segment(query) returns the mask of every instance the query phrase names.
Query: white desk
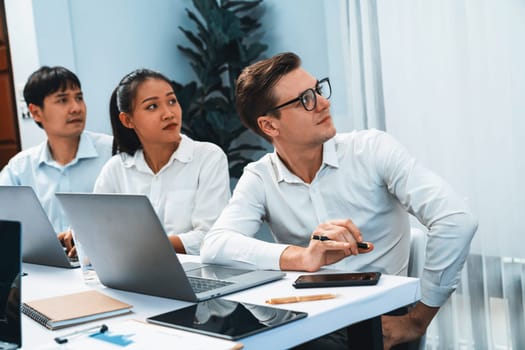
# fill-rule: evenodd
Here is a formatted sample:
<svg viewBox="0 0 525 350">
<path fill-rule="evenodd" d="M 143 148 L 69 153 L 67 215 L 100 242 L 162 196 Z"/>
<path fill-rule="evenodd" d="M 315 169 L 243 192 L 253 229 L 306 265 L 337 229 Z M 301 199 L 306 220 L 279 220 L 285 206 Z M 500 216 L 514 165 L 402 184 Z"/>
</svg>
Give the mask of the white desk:
<svg viewBox="0 0 525 350">
<path fill-rule="evenodd" d="M 267 298 L 300 295 L 318 294 L 330 292 L 339 295 L 335 299 L 279 305 L 273 305 L 277 307 L 308 312 L 308 317 L 264 332 L 256 335 L 240 339 L 245 349 L 282 349 L 294 346 L 354 323 L 380 315 L 387 312 L 415 302 L 420 299 L 419 279 L 387 275 L 382 276 L 377 286 L 355 287 L 343 287 L 319 289 L 294 289 L 292 283 L 301 272 L 288 272 L 284 279 L 264 285 L 226 296 L 227 299 L 264 305 Z M 192 303 L 133 293 L 107 288 L 101 285 L 85 285 L 79 269 L 72 270 L 28 264 L 23 264 L 23 271 L 29 274 L 22 279 L 22 300 L 26 301 L 85 290 L 92 288 L 100 290 L 106 294 L 133 305 L 132 314 L 92 322 L 91 324 L 105 323 L 111 328 L 111 324 L 128 318 L 142 320 L 154 315 L 183 307 Z M 49 330 L 24 315 L 22 319 L 23 333 L 23 349 L 32 349 L 44 343 L 49 343 L 54 337 L 90 326 L 85 324 L 56 331 Z M 184 261 L 196 260 L 191 257 L 179 256 Z"/>
</svg>

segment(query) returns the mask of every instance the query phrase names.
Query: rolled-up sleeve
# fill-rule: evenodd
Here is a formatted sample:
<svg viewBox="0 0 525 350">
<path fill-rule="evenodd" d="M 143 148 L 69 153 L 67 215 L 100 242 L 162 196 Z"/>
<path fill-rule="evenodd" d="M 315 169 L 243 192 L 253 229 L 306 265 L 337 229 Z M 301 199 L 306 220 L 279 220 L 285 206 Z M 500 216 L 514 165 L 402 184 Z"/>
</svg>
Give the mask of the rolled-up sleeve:
<svg viewBox="0 0 525 350">
<path fill-rule="evenodd" d="M 456 288 L 459 281 L 461 272 L 470 248 L 471 241 L 477 229 L 477 220 L 471 211 L 465 198 L 460 196 L 442 179 L 416 161 L 400 144 L 387 134 L 382 134 L 378 140 L 382 144 L 377 154 L 376 163 L 379 172 L 383 174 L 389 192 L 395 196 L 408 212 L 414 215 L 428 230 L 428 236 L 423 274 L 421 275 L 422 302 L 429 306 L 441 307 Z"/>
</svg>

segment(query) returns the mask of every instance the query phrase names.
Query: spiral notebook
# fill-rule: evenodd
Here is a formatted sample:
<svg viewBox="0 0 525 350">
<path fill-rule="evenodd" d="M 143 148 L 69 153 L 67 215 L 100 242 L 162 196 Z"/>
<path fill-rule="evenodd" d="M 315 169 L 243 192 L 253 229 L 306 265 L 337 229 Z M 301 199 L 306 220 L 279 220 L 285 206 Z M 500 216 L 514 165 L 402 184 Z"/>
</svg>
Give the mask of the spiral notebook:
<svg viewBox="0 0 525 350">
<path fill-rule="evenodd" d="M 26 302 L 22 304 L 22 312 L 39 323 L 52 330 L 74 325 L 99 319 L 115 316 L 131 312 L 132 305 L 127 304 L 106 295 L 95 290 L 87 291 Z"/>
</svg>

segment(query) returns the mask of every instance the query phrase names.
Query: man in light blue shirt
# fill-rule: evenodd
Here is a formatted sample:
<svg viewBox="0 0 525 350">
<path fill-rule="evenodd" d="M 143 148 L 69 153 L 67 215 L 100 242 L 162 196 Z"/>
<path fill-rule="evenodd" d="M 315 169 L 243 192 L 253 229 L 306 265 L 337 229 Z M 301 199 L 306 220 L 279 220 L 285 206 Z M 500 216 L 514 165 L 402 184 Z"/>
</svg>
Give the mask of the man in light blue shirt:
<svg viewBox="0 0 525 350">
<path fill-rule="evenodd" d="M 44 66 L 33 73 L 29 78 L 24 88 L 24 98 L 35 122 L 46 132 L 47 140 L 38 145 L 22 151 L 13 157 L 0 173 L 0 185 L 16 185 L 31 186 L 40 200 L 56 232 L 60 234 L 68 230 L 69 224 L 55 196 L 55 192 L 91 192 L 101 168 L 111 156 L 112 136 L 84 131 L 86 119 L 86 106 L 78 77 L 72 72 L 62 67 L 50 67 Z"/>
</svg>

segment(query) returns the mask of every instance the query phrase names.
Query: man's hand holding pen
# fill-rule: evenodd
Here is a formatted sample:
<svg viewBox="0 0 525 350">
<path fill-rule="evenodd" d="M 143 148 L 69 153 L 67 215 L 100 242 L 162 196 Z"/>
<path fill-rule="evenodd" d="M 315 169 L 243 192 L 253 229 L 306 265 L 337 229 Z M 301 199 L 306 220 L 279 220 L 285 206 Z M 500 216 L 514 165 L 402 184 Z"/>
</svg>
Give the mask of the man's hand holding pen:
<svg viewBox="0 0 525 350">
<path fill-rule="evenodd" d="M 363 242 L 362 234 L 359 229 L 349 218 L 345 220 L 334 220 L 319 224 L 311 236 L 312 240 L 322 241 L 320 242 L 331 241 L 346 242 L 350 243 L 350 253 L 345 256 L 356 255 L 362 253 L 366 253 L 373 250 L 373 244 L 368 242 Z"/>
<path fill-rule="evenodd" d="M 315 240 L 326 241 L 330 240 L 330 238 L 326 236 L 312 235 L 311 239 Z M 358 242 L 356 243 L 358 248 L 368 250 L 369 248 L 370 247 L 368 242 Z"/>
<path fill-rule="evenodd" d="M 372 243 L 363 241 L 361 233 L 352 221 L 348 220 L 333 220 L 318 225 L 312 234 L 309 245 L 306 247 L 289 246 L 283 251 L 280 261 L 280 268 L 283 270 L 299 270 L 312 272 L 318 271 L 321 267 L 335 263 L 351 255 L 355 255 L 372 251 L 374 247 Z M 366 244 L 366 248 L 362 245 L 358 247 L 357 242 Z"/>
</svg>

